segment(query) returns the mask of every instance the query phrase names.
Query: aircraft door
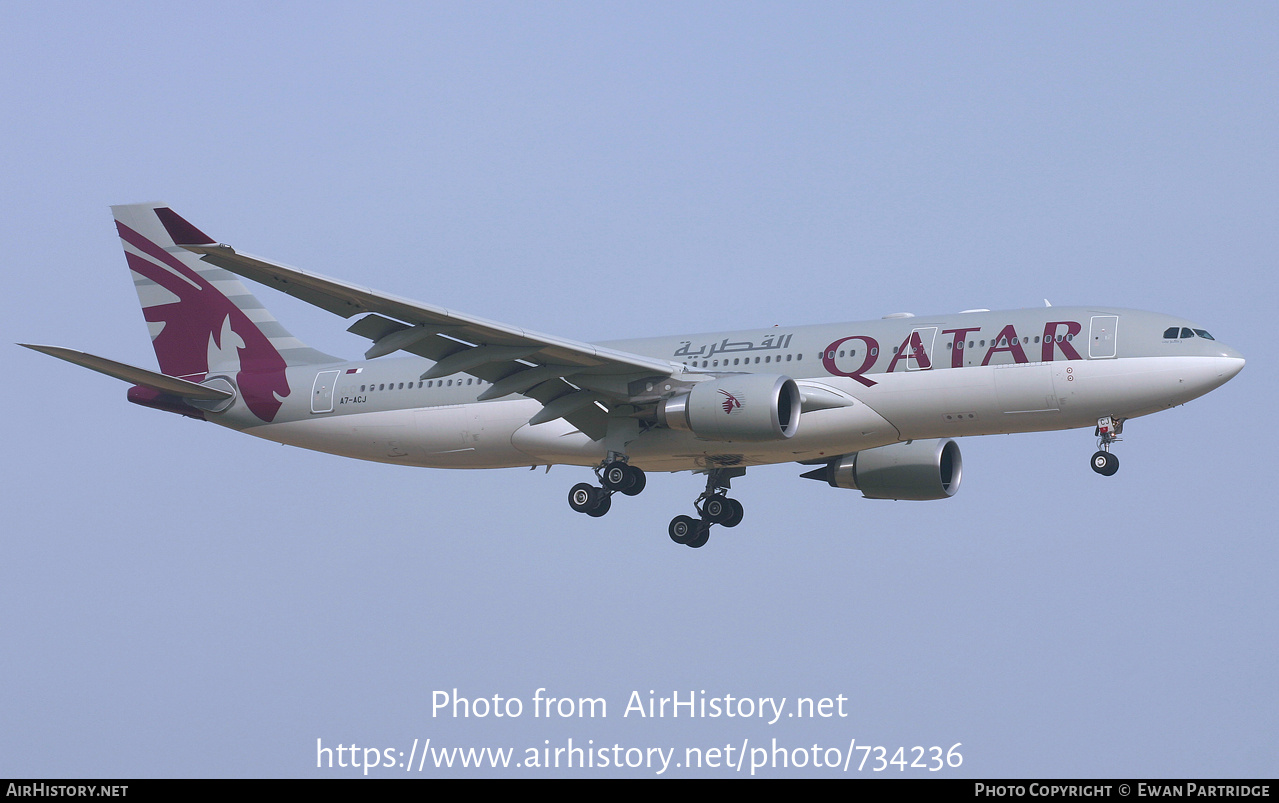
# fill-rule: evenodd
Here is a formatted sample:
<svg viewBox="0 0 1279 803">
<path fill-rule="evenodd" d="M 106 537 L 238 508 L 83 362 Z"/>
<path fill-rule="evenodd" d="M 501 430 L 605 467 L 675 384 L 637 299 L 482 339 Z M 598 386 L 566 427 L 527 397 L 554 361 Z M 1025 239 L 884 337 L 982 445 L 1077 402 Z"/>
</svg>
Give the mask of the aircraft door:
<svg viewBox="0 0 1279 803">
<path fill-rule="evenodd" d="M 1114 358 L 1117 353 L 1117 328 L 1118 316 L 1092 316 L 1091 322 L 1088 354 L 1089 358 Z"/>
<path fill-rule="evenodd" d="M 913 330 L 908 345 L 908 355 L 906 359 L 907 370 L 922 370 L 929 369 L 933 366 L 932 354 L 938 327 L 921 327 Z"/>
<path fill-rule="evenodd" d="M 313 391 L 311 399 L 311 413 L 323 413 L 332 412 L 334 408 L 334 392 L 339 370 L 330 370 L 318 372 L 313 387 Z"/>
</svg>

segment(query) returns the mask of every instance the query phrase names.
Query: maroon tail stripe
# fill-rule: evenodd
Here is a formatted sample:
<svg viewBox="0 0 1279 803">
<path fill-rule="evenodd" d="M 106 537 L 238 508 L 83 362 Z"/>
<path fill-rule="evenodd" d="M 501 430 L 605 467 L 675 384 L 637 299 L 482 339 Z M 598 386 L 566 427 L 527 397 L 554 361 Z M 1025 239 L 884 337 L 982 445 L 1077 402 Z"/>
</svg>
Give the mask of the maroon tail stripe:
<svg viewBox="0 0 1279 803">
<path fill-rule="evenodd" d="M 176 244 L 183 245 L 213 244 L 214 240 L 167 207 L 156 207 L 154 212 L 170 236 Z"/>
<path fill-rule="evenodd" d="M 200 278 L 188 267 L 175 257 L 137 232 L 120 222 L 116 221 L 117 228 L 121 238 L 138 249 L 175 270 L 181 275 L 198 283 Z"/>
<path fill-rule="evenodd" d="M 273 420 L 284 398 L 290 395 L 285 361 L 270 341 L 245 313 L 206 279 L 146 237 L 117 221 L 117 228 L 123 240 L 156 261 L 172 269 L 172 273 L 135 254 L 126 252 L 126 258 L 132 270 L 164 287 L 178 297 L 177 301 L 148 307 L 144 311 L 147 322 L 164 324 L 152 341 L 162 372 L 175 376 L 193 377 L 207 375 L 209 344 L 222 348 L 221 336 L 226 322 L 242 343 L 236 346 L 240 369 L 237 374 L 237 385 L 246 405 L 261 420 L 268 422 Z"/>
</svg>

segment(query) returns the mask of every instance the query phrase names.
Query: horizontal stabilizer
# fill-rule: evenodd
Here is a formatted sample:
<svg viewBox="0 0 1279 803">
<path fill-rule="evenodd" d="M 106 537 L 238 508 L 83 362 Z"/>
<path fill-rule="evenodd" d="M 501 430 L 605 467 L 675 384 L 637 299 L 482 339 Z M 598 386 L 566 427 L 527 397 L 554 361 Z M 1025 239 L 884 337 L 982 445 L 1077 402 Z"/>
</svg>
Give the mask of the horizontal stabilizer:
<svg viewBox="0 0 1279 803">
<path fill-rule="evenodd" d="M 156 372 L 118 362 L 83 352 L 61 347 L 29 344 L 17 344 L 22 346 L 78 365 L 118 379 L 155 390 L 159 392 L 193 400 L 220 401 L 232 398 L 232 393 Z"/>
</svg>

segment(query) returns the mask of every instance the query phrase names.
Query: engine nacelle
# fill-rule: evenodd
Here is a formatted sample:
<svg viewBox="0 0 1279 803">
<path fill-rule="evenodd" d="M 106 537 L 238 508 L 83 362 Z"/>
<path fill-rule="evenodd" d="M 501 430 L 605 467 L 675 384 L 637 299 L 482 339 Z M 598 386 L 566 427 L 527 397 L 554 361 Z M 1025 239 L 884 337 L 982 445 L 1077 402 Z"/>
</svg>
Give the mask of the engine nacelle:
<svg viewBox="0 0 1279 803">
<path fill-rule="evenodd" d="M 796 382 L 787 376 L 759 374 L 739 374 L 699 382 L 687 393 L 664 400 L 658 405 L 657 414 L 660 423 L 672 429 L 687 431 L 705 439 L 719 441 L 765 441 L 791 438 L 797 430 L 801 411 L 801 396 Z"/>
<path fill-rule="evenodd" d="M 962 459 L 957 443 L 949 439 L 939 440 L 917 440 L 870 449 L 838 458 L 825 466 L 802 475 L 807 478 L 827 481 L 833 487 L 861 490 L 867 499 L 928 500 L 949 498 L 957 492 L 962 478 Z"/>
</svg>

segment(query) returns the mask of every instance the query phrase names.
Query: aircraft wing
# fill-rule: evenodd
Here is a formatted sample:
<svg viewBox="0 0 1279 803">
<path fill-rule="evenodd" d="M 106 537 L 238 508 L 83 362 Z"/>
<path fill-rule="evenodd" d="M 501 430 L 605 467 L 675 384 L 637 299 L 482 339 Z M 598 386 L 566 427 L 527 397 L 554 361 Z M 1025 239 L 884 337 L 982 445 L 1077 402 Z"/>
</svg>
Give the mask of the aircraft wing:
<svg viewBox="0 0 1279 803">
<path fill-rule="evenodd" d="M 563 417 L 594 439 L 603 437 L 608 413 L 600 405 L 633 401 L 630 384 L 648 378 L 670 376 L 683 370 L 680 364 L 539 333 L 392 295 L 237 252 L 233 247 L 215 242 L 167 208 L 156 211 L 176 243 L 210 263 L 244 277 L 279 290 L 342 317 L 364 316 L 347 330 L 374 341 L 365 356 L 370 359 L 401 349 L 437 362 L 422 376 L 423 380 L 463 372 L 493 383 L 479 398 L 491 399 L 517 393 L 542 401 L 544 409 L 531 423 L 539 423 Z"/>
</svg>

